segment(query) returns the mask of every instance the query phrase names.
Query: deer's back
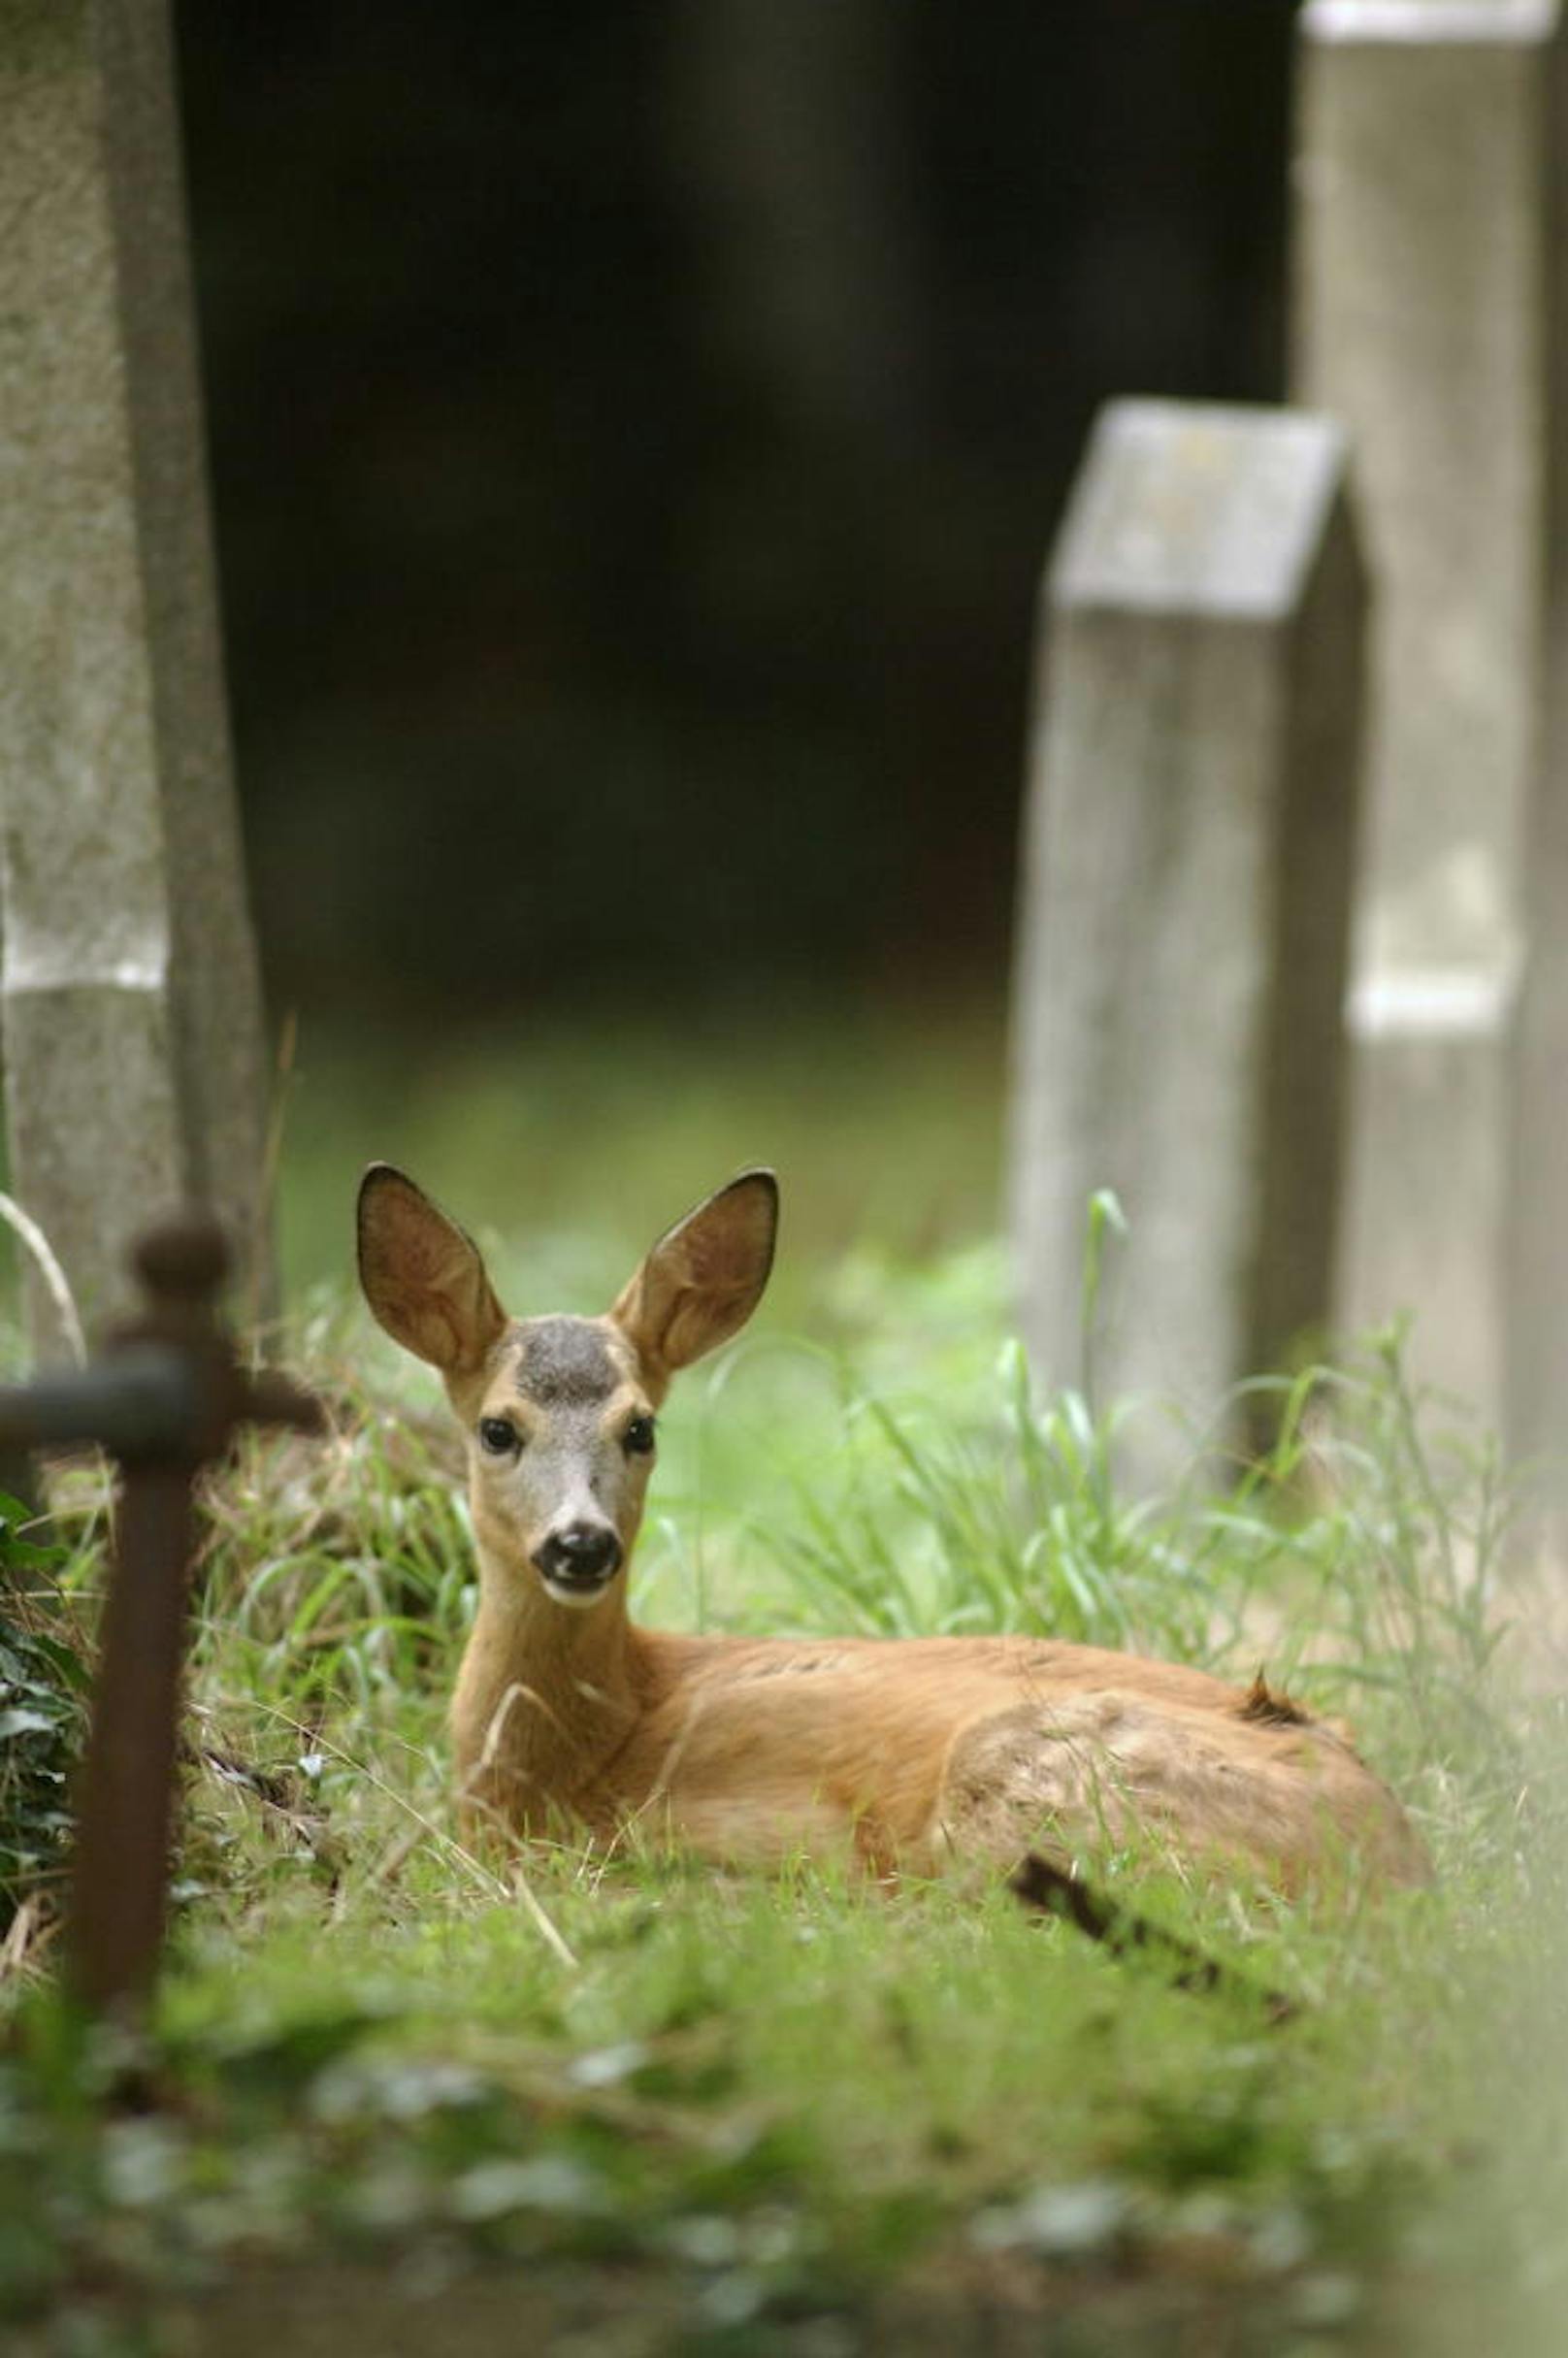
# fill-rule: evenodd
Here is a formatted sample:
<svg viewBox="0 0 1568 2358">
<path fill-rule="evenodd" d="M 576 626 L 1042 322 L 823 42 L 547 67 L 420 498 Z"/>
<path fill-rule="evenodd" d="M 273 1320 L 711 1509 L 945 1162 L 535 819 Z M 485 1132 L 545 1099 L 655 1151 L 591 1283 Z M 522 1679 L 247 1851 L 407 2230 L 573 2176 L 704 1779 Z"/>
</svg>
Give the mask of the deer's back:
<svg viewBox="0 0 1568 2358">
<path fill-rule="evenodd" d="M 1336 1846 L 1350 1844 L 1382 1873 L 1406 1881 L 1423 1873 L 1422 1855 L 1396 1803 L 1340 1734 L 1258 1687 L 1248 1692 L 1199 1670 L 1052 1640 L 1016 1638 L 802 1641 L 687 1638 L 638 1631 L 642 1719 L 613 1770 L 614 1803 L 710 1855 L 762 1860 L 851 1842 L 868 1862 L 928 1872 L 969 1859 L 1009 1863 L 1032 1844 L 1057 1850 L 1146 1837 L 1185 1858 L 1197 1852 L 1247 1860 L 1290 1883 Z"/>
</svg>

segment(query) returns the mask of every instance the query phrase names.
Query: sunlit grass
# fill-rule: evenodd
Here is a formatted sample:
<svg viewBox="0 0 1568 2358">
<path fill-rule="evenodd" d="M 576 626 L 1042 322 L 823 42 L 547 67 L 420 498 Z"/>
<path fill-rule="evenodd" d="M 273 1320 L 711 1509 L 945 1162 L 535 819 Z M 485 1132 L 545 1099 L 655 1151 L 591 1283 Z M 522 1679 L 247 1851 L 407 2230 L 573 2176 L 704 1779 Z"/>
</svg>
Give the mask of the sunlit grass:
<svg viewBox="0 0 1568 2358">
<path fill-rule="evenodd" d="M 1506 1568 L 1506 1500 L 1492 1459 L 1405 1392 L 1394 1354 L 1275 1388 L 1277 1440 L 1245 1467 L 1209 1454 L 1172 1492 L 1130 1495 L 1115 1477 L 1116 1431 L 1151 1406 L 1036 1393 L 1007 1331 L 998 1255 L 979 1234 L 934 1256 L 856 1246 L 798 1280 L 805 1332 L 780 1311 L 672 1395 L 634 1604 L 660 1624 L 869 1634 L 1035 1629 L 1269 1678 L 1353 1720 L 1366 1753 L 1405 1797 L 1439 1868 L 1438 1885 L 1334 1918 L 1166 1879 L 1138 1886 L 1138 1905 L 1233 1969 L 1234 1983 L 1202 1997 L 1178 1989 L 1156 1956 L 1116 1959 L 992 1888 L 866 1890 L 820 1861 L 767 1879 L 717 1876 L 631 1841 L 608 1859 L 567 1841 L 526 1861 L 526 1885 L 461 1844 L 448 1789 L 443 1711 L 474 1598 L 467 1516 L 435 1379 L 398 1359 L 340 1287 L 299 1320 L 293 1356 L 333 1406 L 329 1442 L 253 1440 L 214 1489 L 195 1608 L 185 1847 L 155 2070 L 183 2094 L 150 2122 L 84 2112 L 82 2089 L 115 2068 L 73 2047 L 48 2009 L 44 1943 L 8 1979 L 20 2050 L 0 2074 L 0 2280 L 42 2314 L 219 2278 L 234 2263 L 343 2252 L 451 2285 L 479 2261 L 595 2262 L 672 2276 L 691 2316 L 739 2349 L 803 2316 L 846 2314 L 888 2279 L 1044 2271 L 1068 2304 L 1112 2281 L 1143 2284 L 1153 2309 L 1206 2269 L 1231 2304 L 1263 2303 L 1281 2349 L 1330 2322 L 1365 2327 L 1414 2301 L 1413 2348 L 1442 2348 L 1439 2314 L 1464 2282 L 1504 2277 L 1545 2309 L 1563 2290 L 1550 2224 L 1565 2186 L 1559 2113 L 1528 2093 L 1561 2038 L 1565 1734 L 1552 1705 L 1522 1700 L 1499 1655 L 1499 1632 L 1532 1602 Z M 517 1308 L 593 1307 L 643 1242 L 567 1223 L 495 1258 L 518 1273 Z M 87 1513 L 70 1587 L 94 1588 L 103 1520 Z M 726 1157 L 658 1207 L 653 1226 L 729 1167 Z M 1276 2028 L 1257 1994 L 1273 1987 L 1303 2010 Z"/>
</svg>

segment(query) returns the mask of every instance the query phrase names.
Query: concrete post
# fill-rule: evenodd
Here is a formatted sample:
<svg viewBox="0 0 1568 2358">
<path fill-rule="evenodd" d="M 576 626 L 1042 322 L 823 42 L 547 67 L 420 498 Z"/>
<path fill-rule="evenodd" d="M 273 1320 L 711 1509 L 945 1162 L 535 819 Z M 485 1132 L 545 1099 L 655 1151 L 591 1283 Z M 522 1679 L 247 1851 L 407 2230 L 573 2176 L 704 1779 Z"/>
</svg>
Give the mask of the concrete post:
<svg viewBox="0 0 1568 2358">
<path fill-rule="evenodd" d="M 122 1307 L 126 1243 L 150 1211 L 186 1197 L 207 1201 L 235 1239 L 250 1300 L 265 1294 L 269 1259 L 261 1195 L 265 1081 L 260 998 L 230 765 L 209 523 L 167 0 L 0 0 L 0 879 L 5 907 L 0 979 L 13 1188 L 47 1230 L 88 1320 Z M 33 1289 L 32 1328 L 46 1356 L 59 1343 L 48 1297 Z"/>
<path fill-rule="evenodd" d="M 1095 1360 L 1101 1394 L 1167 1397 L 1199 1428 L 1241 1376 L 1271 1364 L 1328 1313 L 1340 1130 L 1340 1036 L 1359 742 L 1363 581 L 1345 499 L 1344 439 L 1328 421 L 1299 413 L 1128 401 L 1100 414 L 1045 584 L 1019 939 L 1011 1183 L 1024 1330 L 1039 1375 L 1051 1385 L 1081 1381 L 1080 1280 L 1090 1195 L 1114 1189 L 1129 1223 Z M 1187 1446 L 1173 1433 L 1167 1450 L 1144 1441 L 1137 1463 L 1157 1473 Z"/>
<path fill-rule="evenodd" d="M 1568 1205 L 1568 1166 L 1556 1106 L 1568 1045 L 1568 981 L 1552 943 L 1568 908 L 1568 849 L 1562 837 L 1563 740 L 1548 699 L 1548 657 L 1561 627 L 1562 462 L 1568 278 L 1561 184 L 1568 151 L 1564 41 L 1556 0 L 1308 0 L 1300 28 L 1294 383 L 1299 399 L 1337 415 L 1349 431 L 1376 606 L 1369 654 L 1369 778 L 1355 923 L 1352 1100 L 1340 1324 L 1351 1330 L 1411 1312 L 1414 1371 L 1475 1403 L 1522 1449 L 1568 1443 L 1568 1261 L 1557 1239 Z"/>
</svg>

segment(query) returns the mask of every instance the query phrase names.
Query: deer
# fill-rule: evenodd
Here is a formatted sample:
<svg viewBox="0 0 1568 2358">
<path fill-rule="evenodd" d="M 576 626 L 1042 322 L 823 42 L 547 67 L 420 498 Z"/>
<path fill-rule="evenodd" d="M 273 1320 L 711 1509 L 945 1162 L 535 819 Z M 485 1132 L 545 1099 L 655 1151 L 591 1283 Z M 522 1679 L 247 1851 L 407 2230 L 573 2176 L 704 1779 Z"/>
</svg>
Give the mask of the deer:
<svg viewBox="0 0 1568 2358">
<path fill-rule="evenodd" d="M 770 1170 L 745 1169 L 660 1235 L 604 1315 L 507 1318 L 473 1239 L 401 1170 L 376 1163 L 364 1175 L 358 1202 L 358 1265 L 369 1309 L 394 1341 L 440 1372 L 466 1445 L 479 1591 L 449 1714 L 464 1825 L 523 1842 L 572 1831 L 593 1844 L 615 1843 L 640 1828 L 697 1857 L 741 1869 L 830 1856 L 881 1883 L 1011 1867 L 1030 1855 L 1074 1872 L 1084 1856 L 1131 1846 L 1185 1876 L 1233 1874 L 1295 1894 L 1354 1871 L 1357 1884 L 1423 1882 L 1426 1856 L 1399 1804 L 1340 1730 L 1258 1679 L 1247 1688 L 1199 1668 L 1037 1635 L 780 1638 L 646 1628 L 628 1612 L 628 1574 L 657 1452 L 658 1420 L 674 1375 L 735 1336 L 758 1306 L 774 1261 L 779 1188 Z"/>
</svg>

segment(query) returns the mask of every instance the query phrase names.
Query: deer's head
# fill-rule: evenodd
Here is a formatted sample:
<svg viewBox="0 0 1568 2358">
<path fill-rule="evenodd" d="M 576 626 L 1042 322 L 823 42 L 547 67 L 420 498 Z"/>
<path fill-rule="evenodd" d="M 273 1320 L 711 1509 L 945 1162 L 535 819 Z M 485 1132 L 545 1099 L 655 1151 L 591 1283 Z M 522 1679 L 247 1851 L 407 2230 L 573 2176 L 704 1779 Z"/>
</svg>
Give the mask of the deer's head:
<svg viewBox="0 0 1568 2358">
<path fill-rule="evenodd" d="M 770 1272 L 777 1220 L 777 1185 L 771 1171 L 749 1170 L 699 1205 L 654 1245 L 607 1313 L 600 1317 L 551 1316 L 514 1323 L 502 1310 L 475 1244 L 413 1182 L 388 1164 L 374 1164 L 361 1183 L 358 1221 L 359 1269 L 370 1308 L 392 1338 L 441 1371 L 467 1443 L 476 1536 L 490 1568 L 537 1585 L 561 1608 L 591 1608 L 610 1593 L 636 1540 L 656 1446 L 656 1417 L 673 1374 L 734 1335 L 754 1311 Z"/>
</svg>

